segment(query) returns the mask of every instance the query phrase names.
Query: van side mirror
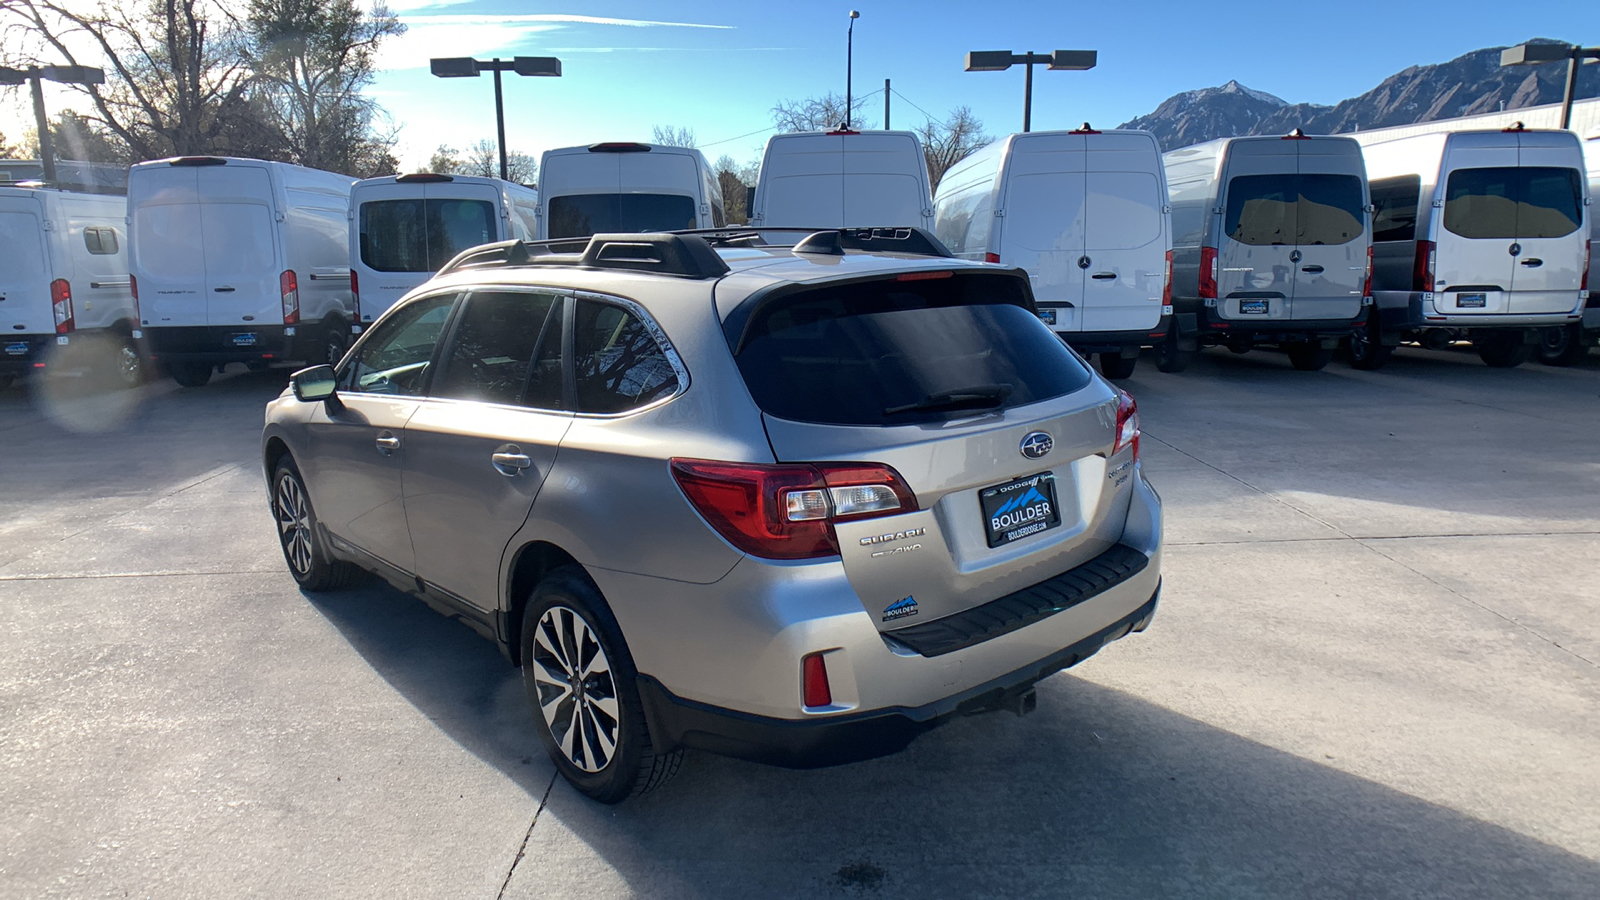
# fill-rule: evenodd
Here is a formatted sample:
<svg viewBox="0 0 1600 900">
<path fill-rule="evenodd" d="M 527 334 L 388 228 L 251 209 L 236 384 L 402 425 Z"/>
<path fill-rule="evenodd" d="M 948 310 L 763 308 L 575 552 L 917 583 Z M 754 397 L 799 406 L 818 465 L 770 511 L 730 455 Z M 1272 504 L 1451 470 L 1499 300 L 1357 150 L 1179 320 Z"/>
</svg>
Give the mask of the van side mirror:
<svg viewBox="0 0 1600 900">
<path fill-rule="evenodd" d="M 336 372 L 331 365 L 318 365 L 295 372 L 291 377 L 291 387 L 296 398 L 303 402 L 324 401 L 334 396 L 337 384 Z"/>
</svg>

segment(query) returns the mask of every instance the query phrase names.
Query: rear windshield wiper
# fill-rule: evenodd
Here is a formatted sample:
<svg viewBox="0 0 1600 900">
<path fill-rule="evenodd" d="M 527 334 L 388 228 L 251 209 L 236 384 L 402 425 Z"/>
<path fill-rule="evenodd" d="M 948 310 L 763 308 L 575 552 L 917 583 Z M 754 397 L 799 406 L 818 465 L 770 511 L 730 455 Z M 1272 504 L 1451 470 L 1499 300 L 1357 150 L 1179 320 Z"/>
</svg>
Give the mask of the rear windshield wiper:
<svg viewBox="0 0 1600 900">
<path fill-rule="evenodd" d="M 1012 393 L 1014 386 L 1008 383 L 980 385 L 928 395 L 919 401 L 888 407 L 883 410 L 883 415 L 890 416 L 908 412 L 917 412 L 971 408 L 987 408 L 1000 405 Z"/>
</svg>

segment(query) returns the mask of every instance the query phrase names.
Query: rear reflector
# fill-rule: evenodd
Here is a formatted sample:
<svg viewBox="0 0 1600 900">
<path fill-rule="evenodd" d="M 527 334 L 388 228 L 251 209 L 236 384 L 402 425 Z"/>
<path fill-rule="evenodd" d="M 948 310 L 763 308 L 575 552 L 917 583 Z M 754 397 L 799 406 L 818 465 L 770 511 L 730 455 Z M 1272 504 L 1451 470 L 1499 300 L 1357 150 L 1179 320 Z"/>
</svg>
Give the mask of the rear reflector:
<svg viewBox="0 0 1600 900">
<path fill-rule="evenodd" d="M 299 323 L 300 315 L 296 273 L 292 270 L 284 270 L 280 276 L 280 287 L 282 304 L 283 324 L 292 325 Z"/>
<path fill-rule="evenodd" d="M 804 656 L 802 660 L 803 706 L 811 708 L 832 706 L 831 688 L 829 684 L 824 655 L 821 651 Z"/>
<path fill-rule="evenodd" d="M 986 252 L 984 255 L 984 262 L 989 263 L 1000 263 L 1001 260 L 999 254 L 990 252 Z"/>
<path fill-rule="evenodd" d="M 413 173 L 396 176 L 396 183 L 431 183 L 450 182 L 454 179 L 449 175 L 434 173 Z"/>
<path fill-rule="evenodd" d="M 64 279 L 54 279 L 50 285 L 50 289 L 55 329 L 56 334 L 69 334 L 75 329 L 75 320 L 71 290 L 68 281 Z"/>
<path fill-rule="evenodd" d="M 169 164 L 173 166 L 209 166 L 224 165 L 228 162 L 224 158 L 209 156 L 191 156 L 187 157 L 181 157 L 171 160 Z"/>
<path fill-rule="evenodd" d="M 591 145 L 587 148 L 589 152 L 627 153 L 634 152 L 648 152 L 652 150 L 651 145 L 634 142 L 604 142 Z"/>
<path fill-rule="evenodd" d="M 942 271 L 931 271 L 904 273 L 897 276 L 895 280 L 903 282 L 933 280 L 943 279 L 953 277 L 953 272 L 948 270 Z"/>
</svg>

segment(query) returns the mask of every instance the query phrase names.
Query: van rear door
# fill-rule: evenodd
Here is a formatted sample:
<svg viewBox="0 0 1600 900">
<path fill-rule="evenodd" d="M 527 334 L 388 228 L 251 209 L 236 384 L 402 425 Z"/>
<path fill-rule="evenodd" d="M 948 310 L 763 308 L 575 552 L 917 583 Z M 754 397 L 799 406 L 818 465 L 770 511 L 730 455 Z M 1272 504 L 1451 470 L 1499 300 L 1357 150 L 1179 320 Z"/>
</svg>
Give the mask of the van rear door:
<svg viewBox="0 0 1600 900">
<path fill-rule="evenodd" d="M 352 263 L 357 266 L 363 321 L 372 321 L 411 289 L 423 283 L 462 250 L 499 239 L 505 230 L 500 193 L 489 185 L 453 182 L 365 184 L 355 196 L 356 242 Z"/>
<path fill-rule="evenodd" d="M 258 324 L 283 324 L 283 302 L 280 282 L 283 254 L 275 221 L 277 214 L 270 174 L 261 166 L 233 161 L 223 165 L 196 166 L 204 263 L 208 324 L 225 325 L 248 322 Z"/>
<path fill-rule="evenodd" d="M 1509 311 L 1513 314 L 1561 313 L 1573 310 L 1577 304 L 1583 264 L 1583 244 L 1588 236 L 1583 226 L 1584 207 L 1581 174 L 1575 166 L 1579 156 L 1563 135 L 1555 141 L 1545 134 L 1518 134 L 1520 175 L 1516 230 L 1520 250 L 1513 268 Z"/>
<path fill-rule="evenodd" d="M 1437 216 L 1434 308 L 1438 313 L 1452 315 L 1489 315 L 1510 313 L 1510 292 L 1517 264 L 1513 249 L 1520 250 L 1517 239 L 1515 199 L 1519 179 L 1517 142 L 1507 135 L 1470 133 L 1450 136 L 1441 175 L 1442 215 Z"/>
<path fill-rule="evenodd" d="M 209 294 L 198 179 L 199 167 L 158 164 L 133 169 L 130 176 L 131 250 L 129 267 L 138 280 L 141 320 L 151 327 L 208 325 L 207 299 Z"/>
<path fill-rule="evenodd" d="M 1000 260 L 1028 271 L 1040 313 L 1056 332 L 1083 332 L 1084 292 L 1087 273 L 1083 264 L 1086 248 L 1086 143 L 1083 135 L 1018 135 L 1012 142 L 1002 192 L 1002 217 L 998 218 Z"/>
<path fill-rule="evenodd" d="M 1085 260 L 1081 330 L 1089 332 L 1115 332 L 1153 329 L 1160 322 L 1167 247 L 1164 210 L 1166 198 L 1161 179 L 1161 158 L 1154 139 L 1144 134 L 1086 134 L 1087 148 L 1085 190 Z"/>
<path fill-rule="evenodd" d="M 1289 302 L 1294 290 L 1291 256 L 1295 250 L 1298 195 L 1298 146 L 1303 141 L 1270 139 L 1237 141 L 1230 146 L 1223 178 L 1225 188 L 1220 199 L 1223 210 L 1222 233 L 1218 236 L 1217 315 L 1225 320 L 1282 322 L 1290 317 Z"/>
<path fill-rule="evenodd" d="M 14 196 L 0 196 L 0 358 L 25 356 L 29 353 L 28 345 L 10 338 L 26 334 L 53 334 L 55 329 L 49 285 L 51 275 L 42 225 L 45 219 L 41 204 L 31 195 L 20 193 Z"/>
<path fill-rule="evenodd" d="M 1288 139 L 1283 142 L 1298 148 L 1299 194 L 1296 211 L 1295 251 L 1291 255 L 1293 286 L 1290 302 L 1290 316 L 1297 320 L 1353 320 L 1361 314 L 1370 239 L 1366 226 L 1364 167 L 1358 146 L 1347 140 L 1313 139 Z"/>
</svg>

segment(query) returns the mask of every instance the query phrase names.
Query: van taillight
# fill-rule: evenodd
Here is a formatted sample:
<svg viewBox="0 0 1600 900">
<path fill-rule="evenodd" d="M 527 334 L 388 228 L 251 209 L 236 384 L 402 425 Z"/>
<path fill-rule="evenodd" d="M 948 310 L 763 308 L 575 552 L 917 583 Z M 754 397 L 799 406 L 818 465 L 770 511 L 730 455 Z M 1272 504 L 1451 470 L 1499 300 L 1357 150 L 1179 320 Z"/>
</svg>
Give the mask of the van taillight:
<svg viewBox="0 0 1600 900">
<path fill-rule="evenodd" d="M 872 463 L 758 464 L 675 458 L 670 461 L 672 474 L 691 504 L 720 535 L 744 553 L 771 559 L 809 559 L 840 555 L 840 549 L 832 523 L 885 516 L 918 510 L 916 498 L 896 471 L 887 466 Z"/>
<path fill-rule="evenodd" d="M 990 252 L 986 252 L 984 255 L 984 262 L 989 263 L 1000 263 L 1001 260 L 999 254 Z"/>
<path fill-rule="evenodd" d="M 292 270 L 284 270 L 280 276 L 280 288 L 282 303 L 283 325 L 296 325 L 299 321 L 300 315 L 296 273 Z"/>
<path fill-rule="evenodd" d="M 142 322 L 142 314 L 140 307 L 139 293 L 137 279 L 135 275 L 130 274 L 130 289 L 135 309 L 135 319 Z"/>
<path fill-rule="evenodd" d="M 75 329 L 75 322 L 71 290 L 68 281 L 64 279 L 54 279 L 50 285 L 50 290 L 56 334 L 69 334 Z"/>
<path fill-rule="evenodd" d="M 1119 390 L 1119 403 L 1116 416 L 1117 437 L 1112 452 L 1112 456 L 1131 446 L 1133 453 L 1133 462 L 1139 459 L 1139 440 L 1141 432 L 1137 411 L 1137 406 L 1132 396 L 1125 391 Z"/>
<path fill-rule="evenodd" d="M 1368 298 L 1372 297 L 1373 271 L 1374 265 L 1373 248 L 1368 244 L 1366 255 L 1366 266 L 1363 290 L 1363 297 Z"/>
<path fill-rule="evenodd" d="M 1589 275 L 1593 260 L 1592 253 L 1592 242 L 1585 240 L 1584 263 L 1580 277 L 1580 291 L 1585 291 L 1589 289 Z"/>
<path fill-rule="evenodd" d="M 1161 302 L 1165 306 L 1170 306 L 1172 302 L 1173 258 L 1173 251 L 1169 250 L 1165 253 L 1166 267 L 1166 273 Z"/>
<path fill-rule="evenodd" d="M 359 285 L 358 271 L 352 268 L 350 273 L 351 289 L 353 305 L 353 313 L 356 323 L 362 321 L 360 308 Z"/>
<path fill-rule="evenodd" d="M 1413 290 L 1424 292 L 1434 292 L 1434 276 L 1436 257 L 1436 246 L 1434 242 L 1418 240 L 1416 246 L 1413 274 Z"/>
<path fill-rule="evenodd" d="M 1199 297 L 1213 299 L 1217 298 L 1218 286 L 1218 250 L 1213 247 L 1201 247 L 1199 274 Z"/>
</svg>

